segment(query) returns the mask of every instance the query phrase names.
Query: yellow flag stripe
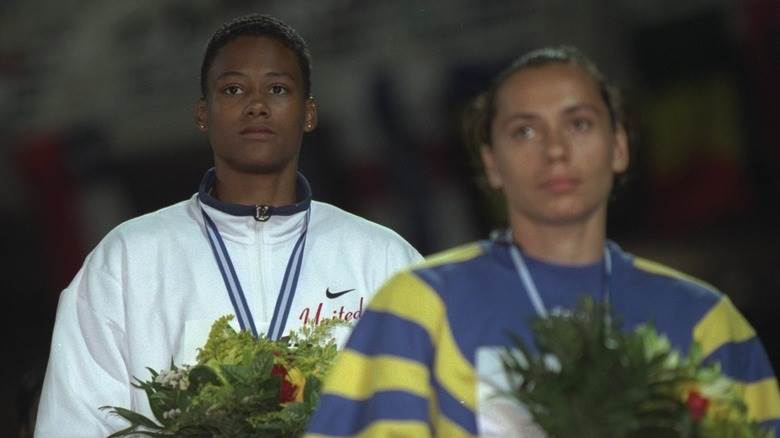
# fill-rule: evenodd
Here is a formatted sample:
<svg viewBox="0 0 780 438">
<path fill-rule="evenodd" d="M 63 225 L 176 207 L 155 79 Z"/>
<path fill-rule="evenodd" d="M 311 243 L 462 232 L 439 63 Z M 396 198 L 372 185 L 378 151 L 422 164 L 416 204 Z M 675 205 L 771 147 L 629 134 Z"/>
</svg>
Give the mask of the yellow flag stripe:
<svg viewBox="0 0 780 438">
<path fill-rule="evenodd" d="M 450 438 L 475 437 L 456 423 L 451 421 L 445 415 L 438 415 L 433 421 L 436 436 Z"/>
<path fill-rule="evenodd" d="M 693 332 L 694 340 L 700 344 L 704 358 L 724 344 L 730 342 L 740 342 L 748 340 L 755 336 L 755 331 L 738 311 L 734 307 L 728 297 L 723 296 L 715 306 L 707 312 L 707 313 L 694 328 Z"/>
<path fill-rule="evenodd" d="M 477 243 L 471 243 L 442 252 L 425 258 L 423 262 L 414 265 L 414 269 L 418 270 L 419 269 L 429 268 L 447 264 L 462 262 L 466 261 L 481 255 L 483 251 L 481 245 Z"/>
<path fill-rule="evenodd" d="M 754 420 L 759 421 L 773 420 L 780 419 L 780 392 L 776 378 L 772 377 L 748 384 L 737 384 L 737 390 L 743 397 L 748 407 L 749 417 Z"/>
<path fill-rule="evenodd" d="M 715 291 L 716 289 L 711 285 L 695 277 L 686 274 L 664 265 L 653 261 L 637 257 L 634 260 L 634 266 L 639 269 L 651 273 L 670 277 L 691 282 L 699 285 L 707 289 Z"/>
<path fill-rule="evenodd" d="M 440 296 L 425 283 L 412 273 L 402 273 L 393 278 L 374 298 L 369 306 L 372 310 L 386 312 L 411 321 L 422 327 L 428 332 L 436 352 L 434 371 L 435 377 L 446 391 L 469 409 L 474 410 L 476 406 L 476 385 L 473 369 L 456 344 L 446 316 L 446 308 Z"/>
<path fill-rule="evenodd" d="M 341 352 L 334 367 L 337 372 L 331 372 L 322 390 L 326 393 L 333 394 L 356 400 L 367 400 L 380 391 L 394 390 L 405 391 L 426 398 L 431 397 L 431 391 L 429 383 L 429 372 L 426 366 L 414 361 L 393 356 L 366 356 L 352 350 L 346 349 Z"/>
</svg>

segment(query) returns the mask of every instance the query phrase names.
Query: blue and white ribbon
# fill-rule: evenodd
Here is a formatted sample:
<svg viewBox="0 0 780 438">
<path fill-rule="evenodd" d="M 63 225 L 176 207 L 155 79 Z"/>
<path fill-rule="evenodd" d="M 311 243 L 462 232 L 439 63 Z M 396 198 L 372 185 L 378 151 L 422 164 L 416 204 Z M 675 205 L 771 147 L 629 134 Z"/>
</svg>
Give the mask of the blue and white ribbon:
<svg viewBox="0 0 780 438">
<path fill-rule="evenodd" d="M 282 337 L 292 304 L 296 289 L 302 264 L 311 208 L 307 210 L 302 232 L 294 247 L 286 268 L 269 329 L 268 337 L 272 340 L 277 340 Z"/>
<path fill-rule="evenodd" d="M 213 251 L 214 257 L 219 268 L 241 329 L 249 331 L 257 338 L 258 333 L 247 301 L 229 254 L 219 231 L 216 225 L 203 208 L 201 208 L 209 242 Z M 283 334 L 295 294 L 302 265 L 305 243 L 310 216 L 310 207 L 306 212 L 302 230 L 288 261 L 281 287 L 277 299 L 269 331 L 267 337 L 272 340 L 278 340 Z"/>
<path fill-rule="evenodd" d="M 511 236 L 508 235 L 510 254 L 517 272 L 526 291 L 528 297 L 538 315 L 543 318 L 547 317 L 549 312 L 528 269 L 520 250 L 517 245 L 513 243 Z M 604 251 L 604 270 L 602 284 L 602 300 L 608 307 L 610 304 L 610 283 L 612 270 L 611 255 L 607 246 L 605 244 Z"/>
</svg>

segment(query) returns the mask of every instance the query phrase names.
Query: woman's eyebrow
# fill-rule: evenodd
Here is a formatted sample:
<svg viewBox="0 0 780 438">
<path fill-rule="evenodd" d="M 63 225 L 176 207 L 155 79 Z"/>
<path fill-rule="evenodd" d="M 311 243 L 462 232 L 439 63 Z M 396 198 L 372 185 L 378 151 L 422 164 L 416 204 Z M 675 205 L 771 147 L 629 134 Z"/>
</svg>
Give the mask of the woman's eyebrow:
<svg viewBox="0 0 780 438">
<path fill-rule="evenodd" d="M 236 76 L 247 77 L 247 75 L 241 72 L 237 71 L 225 71 L 218 75 L 215 79 L 215 80 L 219 80 L 224 79 L 228 77 Z"/>
<path fill-rule="evenodd" d="M 522 111 L 518 111 L 510 115 L 502 120 L 502 124 L 508 124 L 517 120 L 524 121 L 530 121 L 535 120 L 539 118 L 539 116 L 533 113 L 529 112 Z"/>
<path fill-rule="evenodd" d="M 280 72 L 273 71 L 266 73 L 266 76 L 271 77 L 286 77 L 292 80 L 294 80 L 295 79 L 292 74 L 291 74 L 287 72 Z"/>
<path fill-rule="evenodd" d="M 592 104 L 586 103 L 582 103 L 580 104 L 576 104 L 568 107 L 564 109 L 564 114 L 569 114 L 580 111 L 589 111 L 593 112 L 598 113 L 602 112 L 598 106 Z"/>
</svg>

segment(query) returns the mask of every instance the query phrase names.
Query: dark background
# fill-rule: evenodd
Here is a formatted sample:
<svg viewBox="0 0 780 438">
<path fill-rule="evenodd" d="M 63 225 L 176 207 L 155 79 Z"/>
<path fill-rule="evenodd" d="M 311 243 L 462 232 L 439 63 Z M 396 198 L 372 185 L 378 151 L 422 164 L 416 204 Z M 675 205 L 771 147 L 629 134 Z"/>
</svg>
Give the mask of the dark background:
<svg viewBox="0 0 780 438">
<path fill-rule="evenodd" d="M 252 11 L 270 13 L 293 25 L 308 40 L 313 56 L 313 91 L 319 102 L 320 127 L 305 140 L 301 167 L 312 182 L 315 197 L 393 228 L 425 254 L 482 237 L 501 223 L 501 216 L 477 188 L 474 165 L 459 136 L 460 115 L 464 105 L 498 69 L 523 52 L 544 45 L 570 43 L 586 51 L 626 92 L 635 137 L 631 182 L 611 207 L 609 235 L 625 248 L 697 276 L 727 292 L 762 337 L 776 369 L 780 361 L 776 313 L 780 283 L 777 262 L 780 147 L 778 136 L 780 87 L 780 3 L 774 0 L 716 1 L 643 0 L 419 1 L 282 0 L 268 1 L 144 0 L 135 2 L 8 0 L 0 3 L 0 237 L 2 277 L 0 436 L 14 436 L 20 410 L 24 416 L 29 391 L 42 377 L 59 291 L 67 285 L 87 254 L 109 229 L 126 219 L 190 197 L 211 159 L 205 139 L 194 129 L 193 106 L 197 98 L 199 66 L 205 41 L 222 21 Z"/>
</svg>

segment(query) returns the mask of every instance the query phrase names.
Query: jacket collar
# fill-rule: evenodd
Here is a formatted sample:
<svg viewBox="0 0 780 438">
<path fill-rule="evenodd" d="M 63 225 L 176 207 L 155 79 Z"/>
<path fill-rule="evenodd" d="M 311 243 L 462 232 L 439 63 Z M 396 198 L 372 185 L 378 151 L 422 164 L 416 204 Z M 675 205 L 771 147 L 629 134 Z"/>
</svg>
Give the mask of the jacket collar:
<svg viewBox="0 0 780 438">
<path fill-rule="evenodd" d="M 200 209 L 203 208 L 216 224 L 220 233 L 224 239 L 246 244 L 262 243 L 271 245 L 295 239 L 300 235 L 306 216 L 306 211 L 312 204 L 311 190 L 308 182 L 301 173 L 297 173 L 296 195 L 297 203 L 278 207 L 269 207 L 263 211 L 264 216 L 258 218 L 260 206 L 233 204 L 222 202 L 208 193 L 213 187 L 216 177 L 213 167 L 206 172 L 200 184 L 198 193 L 194 196 L 193 213 L 197 217 L 201 217 Z"/>
<path fill-rule="evenodd" d="M 217 199 L 210 194 L 210 190 L 213 188 L 216 178 L 215 168 L 211 167 L 204 175 L 199 187 L 198 197 L 201 202 L 215 209 L 234 216 L 251 216 L 260 221 L 265 221 L 274 216 L 289 216 L 304 211 L 309 208 L 312 198 L 311 189 L 309 183 L 302 173 L 297 172 L 296 189 L 296 203 L 278 207 L 268 206 L 250 205 L 232 204 L 223 202 Z"/>
</svg>

